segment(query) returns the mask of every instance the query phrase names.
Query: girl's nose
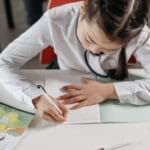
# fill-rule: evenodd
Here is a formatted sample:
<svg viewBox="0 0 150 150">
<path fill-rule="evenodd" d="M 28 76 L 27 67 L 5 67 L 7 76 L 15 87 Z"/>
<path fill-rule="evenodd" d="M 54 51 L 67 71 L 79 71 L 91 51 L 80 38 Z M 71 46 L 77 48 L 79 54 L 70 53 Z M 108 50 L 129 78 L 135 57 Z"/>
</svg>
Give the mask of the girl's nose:
<svg viewBox="0 0 150 150">
<path fill-rule="evenodd" d="M 90 51 L 94 54 L 99 54 L 101 52 L 97 49 L 90 49 Z"/>
<path fill-rule="evenodd" d="M 92 53 L 93 54 L 99 54 L 100 52 L 96 50 L 88 48 L 86 48 L 84 49 Z"/>
</svg>

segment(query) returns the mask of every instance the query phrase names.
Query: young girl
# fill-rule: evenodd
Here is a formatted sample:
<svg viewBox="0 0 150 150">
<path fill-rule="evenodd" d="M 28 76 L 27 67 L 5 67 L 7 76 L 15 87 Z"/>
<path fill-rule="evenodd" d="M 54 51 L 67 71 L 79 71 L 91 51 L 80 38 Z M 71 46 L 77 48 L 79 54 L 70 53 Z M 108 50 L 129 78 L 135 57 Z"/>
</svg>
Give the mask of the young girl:
<svg viewBox="0 0 150 150">
<path fill-rule="evenodd" d="M 131 55 L 134 54 L 136 58 L 141 64 L 142 67 L 150 74 L 150 52 L 149 45 L 150 47 L 149 29 L 146 24 L 148 11 L 146 0 L 117 0 L 113 1 L 107 0 L 88 0 L 85 2 L 72 3 L 63 6 L 48 10 L 42 18 L 26 32 L 8 46 L 0 56 L 0 70 L 1 78 L 0 82 L 4 86 L 21 100 L 32 107 L 36 107 L 41 117 L 47 120 L 51 120 L 51 116 L 56 121 L 64 121 L 67 116 L 67 109 L 62 103 L 57 102 L 58 107 L 62 110 L 63 115 L 59 114 L 56 109 L 47 102 L 33 83 L 20 73 L 20 67 L 33 57 L 49 45 L 53 46 L 58 57 L 58 61 L 60 69 L 72 69 L 87 72 L 91 72 L 102 77 L 109 77 L 118 80 L 124 80 L 127 76 L 127 63 Z M 78 103 L 74 108 L 79 108 L 85 106 L 103 102 L 108 99 L 117 99 L 122 103 L 129 103 L 139 105 L 150 104 L 150 80 L 141 80 L 125 82 L 109 83 L 103 83 L 87 79 L 83 79 L 83 83 L 64 87 L 64 90 L 68 93 L 58 98 L 67 103 Z"/>
</svg>

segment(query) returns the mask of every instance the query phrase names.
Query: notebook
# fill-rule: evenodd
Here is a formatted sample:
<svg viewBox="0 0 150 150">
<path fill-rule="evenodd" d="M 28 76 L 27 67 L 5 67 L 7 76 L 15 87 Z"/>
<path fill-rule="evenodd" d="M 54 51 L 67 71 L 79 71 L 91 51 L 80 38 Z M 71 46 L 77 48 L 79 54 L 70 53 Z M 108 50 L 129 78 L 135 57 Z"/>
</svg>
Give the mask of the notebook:
<svg viewBox="0 0 150 150">
<path fill-rule="evenodd" d="M 45 88 L 53 97 L 57 97 L 63 94 L 63 92 L 59 89 L 62 87 L 71 83 L 81 82 L 80 81 L 80 80 L 83 76 L 83 73 L 75 72 L 62 71 L 60 72 L 51 73 L 50 78 L 45 79 Z M 68 118 L 66 124 L 86 123 L 98 123 L 100 119 L 99 105 L 94 105 L 92 106 L 86 107 L 76 110 L 70 110 L 69 113 Z M 67 107 L 69 108 L 73 105 L 69 105 Z M 85 75 L 85 77 L 89 77 L 89 75 Z"/>
<path fill-rule="evenodd" d="M 86 107 L 76 110 L 70 110 L 68 119 L 66 123 L 68 124 L 85 123 L 97 123 L 104 122 L 102 123 L 113 122 L 150 122 L 150 118 L 148 117 L 150 114 L 150 107 L 149 105 L 145 106 L 136 106 L 128 104 L 120 104 L 119 101 L 113 101 L 109 101 L 99 105 L 95 105 Z M 47 78 L 45 81 L 45 87 L 46 89 L 52 96 L 57 97 L 63 94 L 60 88 L 66 85 L 73 83 L 77 83 L 81 82 L 81 78 L 84 76 L 85 77 L 93 78 L 93 77 L 89 75 L 85 76 L 83 74 L 73 73 L 68 73 L 64 71 L 63 73 L 55 72 L 58 74 L 51 74 L 51 78 Z M 145 76 L 140 76 L 131 71 L 129 76 L 127 80 L 136 80 L 141 79 Z M 102 78 L 96 78 L 102 82 L 112 82 L 113 80 Z"/>
</svg>

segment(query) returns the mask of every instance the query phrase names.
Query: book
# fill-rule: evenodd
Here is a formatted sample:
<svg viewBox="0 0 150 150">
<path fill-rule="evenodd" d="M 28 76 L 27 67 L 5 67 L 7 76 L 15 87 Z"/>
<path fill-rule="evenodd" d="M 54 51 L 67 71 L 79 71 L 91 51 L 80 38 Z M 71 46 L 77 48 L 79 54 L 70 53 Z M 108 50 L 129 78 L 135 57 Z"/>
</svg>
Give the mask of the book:
<svg viewBox="0 0 150 150">
<path fill-rule="evenodd" d="M 10 106 L 0 103 L 0 149 L 3 150 L 12 150 L 14 149 L 16 145 L 19 141 L 22 135 L 26 128 L 27 128 L 34 117 L 34 115 Z"/>
</svg>

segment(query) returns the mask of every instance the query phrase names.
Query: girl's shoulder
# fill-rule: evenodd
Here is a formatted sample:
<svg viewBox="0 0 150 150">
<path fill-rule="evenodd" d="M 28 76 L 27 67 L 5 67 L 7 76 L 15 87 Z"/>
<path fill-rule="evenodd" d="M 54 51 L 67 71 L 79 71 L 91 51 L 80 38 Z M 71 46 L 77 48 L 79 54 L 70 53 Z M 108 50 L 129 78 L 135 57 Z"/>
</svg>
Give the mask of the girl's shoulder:
<svg viewBox="0 0 150 150">
<path fill-rule="evenodd" d="M 47 13 L 51 16 L 49 17 L 53 20 L 59 20 L 57 21 L 62 20 L 63 20 L 67 18 L 68 17 L 72 17 L 76 14 L 79 13 L 79 10 L 81 2 L 72 2 L 74 3 L 70 3 L 56 7 L 53 8 L 48 10 Z"/>
<path fill-rule="evenodd" d="M 146 35 L 150 33 L 150 27 L 147 25 L 145 25 L 142 31 L 141 37 L 142 36 L 148 36 Z"/>
<path fill-rule="evenodd" d="M 133 43 L 137 45 L 137 47 L 140 47 L 145 43 L 150 40 L 150 27 L 149 29 L 148 25 L 145 25 L 143 28 L 143 29 L 139 35 L 133 39 L 131 43 Z"/>
<path fill-rule="evenodd" d="M 128 54 L 133 53 L 137 53 L 135 54 L 139 53 L 143 53 L 143 47 L 150 45 L 150 29 L 146 24 L 143 28 L 143 29 L 139 35 L 138 35 L 128 43 L 127 48 L 127 53 L 130 53 Z M 141 48 L 142 46 L 142 50 Z"/>
</svg>

